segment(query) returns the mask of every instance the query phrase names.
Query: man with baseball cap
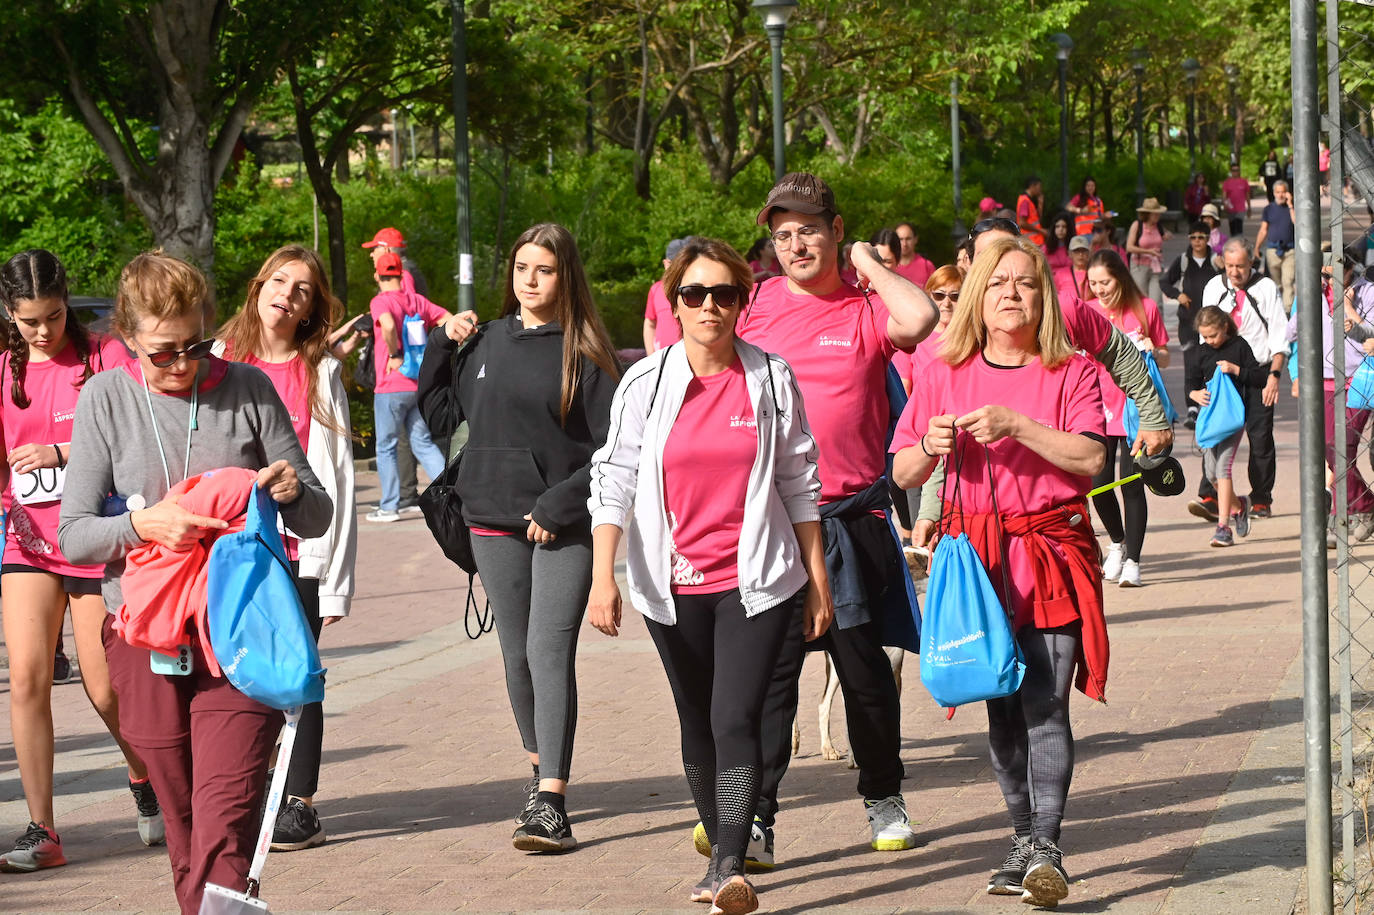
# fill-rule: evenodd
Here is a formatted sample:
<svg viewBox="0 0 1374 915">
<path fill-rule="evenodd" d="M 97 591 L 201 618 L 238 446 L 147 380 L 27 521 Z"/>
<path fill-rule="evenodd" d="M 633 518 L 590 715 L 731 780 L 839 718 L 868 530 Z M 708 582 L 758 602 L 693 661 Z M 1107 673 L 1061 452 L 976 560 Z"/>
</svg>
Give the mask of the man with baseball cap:
<svg viewBox="0 0 1374 915">
<path fill-rule="evenodd" d="M 403 336 L 406 318 L 417 315 L 423 320 L 425 331 L 448 319 L 450 313 L 421 295 L 403 288 L 405 273 L 400 255 L 394 252 L 385 252 L 376 258 L 375 278 L 380 290 L 370 303 L 375 337 L 374 352 L 375 364 L 374 411 L 379 482 L 382 493 L 379 508 L 364 517 L 372 522 L 391 522 L 399 519 L 400 492 L 396 456 L 398 439 L 401 429 L 406 432 L 414 453 L 432 480 L 442 473 L 446 463 L 444 454 L 433 442 L 418 409 L 418 383 L 400 371 L 405 355 Z"/>
<path fill-rule="evenodd" d="M 881 599 L 895 587 L 904 593 L 906 568 L 883 510 L 890 504 L 886 476 L 886 434 L 890 417 L 885 372 L 895 351 L 909 351 L 935 328 L 939 312 L 924 291 L 882 264 L 870 244 L 856 243 L 849 254 L 860 281 L 876 293 L 873 302 L 839 277 L 839 247 L 845 235 L 832 190 L 815 175 L 795 171 L 783 177 L 769 194 L 756 222 L 769 228 L 783 276 L 763 280 L 737 326 L 741 338 L 782 356 L 792 367 L 805 399 L 808 421 L 819 450 L 823 526 L 835 600 L 835 624 L 811 645 L 829 651 L 843 689 L 851 748 L 860 773 L 858 782 L 876 850 L 903 850 L 917 845 L 901 796 L 900 699 L 883 646 Z M 791 627 L 770 686 L 763 713 L 764 753 L 758 819 L 747 857 L 756 866 L 771 867 L 778 786 L 788 764 L 803 653 L 801 617 Z"/>
<path fill-rule="evenodd" d="M 380 258 L 389 252 L 399 255 L 403 270 L 401 277 L 403 291 L 427 297 L 428 293 L 426 280 L 419 268 L 407 255 L 407 244 L 402 233 L 394 227 L 385 227 L 377 231 L 371 240 L 363 243 L 362 248 L 368 249 L 375 269 Z M 417 464 L 405 429 L 400 429 L 398 433 L 396 457 L 396 465 L 400 490 L 399 513 L 404 514 L 419 514 Z"/>
<path fill-rule="evenodd" d="M 662 278 L 651 286 L 647 298 L 643 331 L 643 338 L 647 355 L 664 348 L 682 339 L 681 328 L 673 315 L 671 306 L 663 290 Z M 688 242 L 689 238 L 677 238 L 667 244 L 662 264 L 665 272 L 672 261 Z"/>
</svg>

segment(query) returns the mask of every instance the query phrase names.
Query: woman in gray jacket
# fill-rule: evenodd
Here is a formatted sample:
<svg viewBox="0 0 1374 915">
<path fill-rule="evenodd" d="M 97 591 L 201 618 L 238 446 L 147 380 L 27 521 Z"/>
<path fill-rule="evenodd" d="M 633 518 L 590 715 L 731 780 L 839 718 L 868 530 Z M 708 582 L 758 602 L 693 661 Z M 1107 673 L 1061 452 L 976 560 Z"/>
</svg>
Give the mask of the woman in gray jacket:
<svg viewBox="0 0 1374 915">
<path fill-rule="evenodd" d="M 761 777 L 760 717 L 767 686 L 789 625 L 804 626 L 808 641 L 824 633 L 833 615 L 819 523 L 817 454 L 793 374 L 786 362 L 736 338 L 734 330 L 753 278 L 747 263 L 724 242 L 694 237 L 670 265 L 662 282 L 684 340 L 637 364 L 623 379 L 612 402 L 610 435 L 592 463 L 593 582 L 588 605 L 588 622 L 607 635 L 617 636 L 621 622 L 621 595 L 614 577 L 614 556 L 628 524 L 628 579 L 632 604 L 643 614 L 668 675 L 680 719 L 684 771 L 712 848 L 711 865 L 690 896 L 724 913 L 751 912 L 758 906 L 755 891 L 742 874 Z"/>
</svg>

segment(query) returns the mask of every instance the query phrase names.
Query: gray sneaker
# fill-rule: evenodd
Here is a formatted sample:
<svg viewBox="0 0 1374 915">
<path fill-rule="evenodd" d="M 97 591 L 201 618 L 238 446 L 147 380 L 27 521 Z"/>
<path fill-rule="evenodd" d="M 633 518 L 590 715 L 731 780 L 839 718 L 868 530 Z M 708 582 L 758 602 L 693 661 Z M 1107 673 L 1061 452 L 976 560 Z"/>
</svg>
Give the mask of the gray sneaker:
<svg viewBox="0 0 1374 915">
<path fill-rule="evenodd" d="M 387 510 L 379 508 L 365 515 L 365 519 L 370 522 L 379 523 L 390 523 L 400 520 L 400 513 L 396 510 Z"/>
<path fill-rule="evenodd" d="M 1355 539 L 1360 542 L 1368 541 L 1372 537 L 1374 537 L 1374 513 L 1357 513 L 1352 516 L 1354 535 Z"/>
<path fill-rule="evenodd" d="M 1029 837 L 1013 836 L 1013 844 L 1000 868 L 994 871 L 990 878 L 986 892 L 993 895 L 1021 895 L 1023 891 L 1022 882 L 1032 850 L 1032 843 Z"/>
</svg>

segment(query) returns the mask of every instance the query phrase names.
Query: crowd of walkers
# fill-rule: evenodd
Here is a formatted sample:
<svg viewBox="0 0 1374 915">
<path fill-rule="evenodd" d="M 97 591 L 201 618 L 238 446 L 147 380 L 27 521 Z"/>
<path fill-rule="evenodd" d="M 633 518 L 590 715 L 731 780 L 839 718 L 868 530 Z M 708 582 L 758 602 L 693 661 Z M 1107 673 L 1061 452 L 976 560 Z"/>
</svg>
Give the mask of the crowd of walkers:
<svg viewBox="0 0 1374 915">
<path fill-rule="evenodd" d="M 989 752 L 1012 830 L 986 891 L 1051 907 L 1070 892 L 1060 841 L 1075 758 L 1068 703 L 1073 688 L 1104 702 L 1109 654 L 1103 582 L 1139 588 L 1149 506 L 1139 480 L 1090 496 L 1173 446 L 1168 396 L 1153 379 L 1170 358 L 1163 305 L 1175 301 L 1190 426 L 1215 372 L 1233 377 L 1245 403 L 1251 491 L 1241 497 L 1230 475 L 1241 431 L 1207 451 L 1195 513 L 1219 523 L 1211 545 L 1228 546 L 1270 511 L 1274 481 L 1273 408 L 1294 325 L 1283 271 L 1292 247 L 1291 201 L 1278 180 L 1254 246 L 1202 200 L 1181 257 L 1165 262 L 1159 203 L 1143 200 L 1120 245 L 1092 177 L 1048 221 L 1040 180 L 1029 178 L 1011 211 L 990 198 L 953 264 L 936 265 L 919 253 L 915 225 L 904 221 L 852 244 L 832 189 L 818 176 L 793 172 L 775 184 L 756 216 L 764 235 L 745 257 L 721 240 L 695 235 L 670 241 L 645 308 L 643 358 L 623 364 L 597 311 L 575 238 L 558 224 L 533 225 L 511 247 L 500 315 L 489 322 L 430 302 L 400 231 L 383 228 L 370 242 L 377 290 L 364 327 L 343 317 L 317 253 L 291 244 L 266 258 L 238 312 L 212 335 L 205 277 L 164 253 L 139 254 L 121 272 L 110 338 L 85 330 L 72 316 L 63 266 L 49 251 L 22 251 L 0 269 L 9 346 L 0 359 L 0 424 L 8 457 L 3 588 L 14 741 L 31 822 L 0 867 L 22 873 L 66 863 L 53 812 L 51 683 L 65 609 L 70 605 L 83 685 L 125 757 L 143 843 L 166 843 L 181 911 L 195 914 L 206 882 L 243 889 L 282 715 L 238 692 L 222 674 L 208 643 L 200 556 L 246 509 L 240 479 L 251 479 L 280 503 L 288 557 L 313 638 L 350 612 L 357 536 L 350 418 L 341 358 L 361 346 L 359 373 L 373 388 L 381 500 L 365 518 L 382 524 L 414 512 L 414 464 L 451 481 L 496 625 L 511 707 L 530 774 L 513 806 L 515 849 L 552 854 L 576 847 L 569 798 L 578 712 L 575 663 L 583 622 L 612 638 L 626 625 L 615 561 L 624 551 L 628 604 L 641 614 L 662 662 L 679 716 L 683 773 L 698 816 L 693 845 L 709 862 L 690 899 L 736 914 L 759 906 L 751 875 L 778 865 L 776 835 L 805 652 L 827 651 L 844 696 L 860 804 L 874 851 L 901 852 L 919 844 L 902 793 L 900 697 L 884 647 L 920 648 L 909 563 L 944 536 L 967 535 L 1005 608 L 1027 669 L 1019 690 L 987 702 Z M 271 847 L 301 851 L 326 841 L 317 811 L 323 707 L 305 708 Z M 1367 283 L 1345 297 L 1350 358 L 1373 348 L 1374 302 Z M 1355 473 L 1349 499 L 1374 537 L 1374 496 Z M 1276 282 L 1254 270 L 1256 247 L 1264 245 Z M 1090 501 L 1108 538 L 1100 548 L 1090 518 Z M 449 463 L 449 440 L 463 430 L 465 443 Z"/>
</svg>

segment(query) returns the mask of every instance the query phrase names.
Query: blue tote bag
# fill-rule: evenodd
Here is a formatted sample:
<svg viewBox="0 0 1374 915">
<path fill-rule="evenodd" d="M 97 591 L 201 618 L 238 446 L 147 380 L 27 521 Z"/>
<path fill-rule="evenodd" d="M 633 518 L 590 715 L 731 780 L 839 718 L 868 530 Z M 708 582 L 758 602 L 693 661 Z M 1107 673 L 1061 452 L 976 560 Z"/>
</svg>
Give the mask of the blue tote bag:
<svg viewBox="0 0 1374 915">
<path fill-rule="evenodd" d="M 1216 370 L 1205 386 L 1209 394 L 1209 402 L 1201 407 L 1196 423 L 1195 438 L 1197 445 L 1202 448 L 1215 447 L 1245 427 L 1245 405 L 1237 388 L 1225 371 Z"/>
<path fill-rule="evenodd" d="M 1151 352 L 1143 352 L 1143 356 L 1151 382 L 1163 405 L 1166 421 L 1171 424 L 1180 418 L 1169 397 L 1158 364 Z M 1127 398 L 1122 417 L 1126 440 L 1129 444 L 1136 440 L 1139 428 L 1139 411 L 1134 399 Z"/>
<path fill-rule="evenodd" d="M 1352 374 L 1347 392 L 1346 406 L 1351 409 L 1366 410 L 1374 408 L 1374 360 L 1366 358 L 1362 360 L 1360 364 Z"/>
<path fill-rule="evenodd" d="M 214 655 L 232 685 L 247 696 L 270 707 L 283 710 L 324 699 L 324 674 L 317 648 L 309 630 L 277 525 L 277 504 L 270 494 L 254 484 L 248 503 L 245 530 L 221 536 L 212 547 L 207 572 L 208 621 L 210 642 Z"/>
<path fill-rule="evenodd" d="M 962 532 L 956 536 L 942 535 L 932 558 L 924 608 L 920 679 L 937 703 L 946 708 L 1010 695 L 1019 689 L 1025 674 L 1025 663 L 1013 633 L 1007 613 L 991 583 L 982 562 L 967 535 Z M 951 509 L 962 512 L 958 480 L 960 441 L 968 436 L 958 434 L 946 483 L 955 478 Z M 1002 564 L 1005 585 L 1006 560 Z"/>
</svg>

